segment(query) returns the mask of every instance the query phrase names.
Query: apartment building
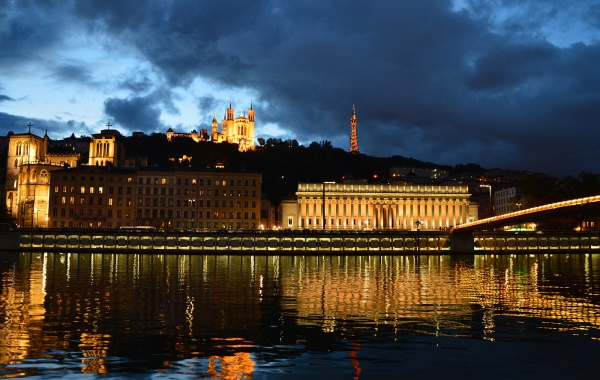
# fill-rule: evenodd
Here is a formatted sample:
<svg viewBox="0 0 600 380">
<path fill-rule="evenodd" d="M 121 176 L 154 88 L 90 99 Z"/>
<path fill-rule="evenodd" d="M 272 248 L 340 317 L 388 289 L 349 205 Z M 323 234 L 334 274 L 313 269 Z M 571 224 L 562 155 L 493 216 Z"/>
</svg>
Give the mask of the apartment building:
<svg viewBox="0 0 600 380">
<path fill-rule="evenodd" d="M 49 216 L 49 227 L 102 228 L 115 228 L 123 226 L 150 226 L 169 229 L 220 229 L 231 228 L 258 229 L 260 225 L 260 207 L 262 175 L 258 173 L 211 171 L 201 171 L 178 169 L 161 169 L 153 167 L 139 168 L 114 167 L 110 166 L 81 166 L 77 168 L 57 170 L 52 175 Z"/>
<path fill-rule="evenodd" d="M 81 166 L 76 168 L 56 170 L 51 173 L 51 178 L 49 202 L 48 226 L 52 228 L 111 228 L 134 225 L 134 208 L 136 181 L 136 173 L 134 168 L 117 168 L 109 166 Z"/>
</svg>

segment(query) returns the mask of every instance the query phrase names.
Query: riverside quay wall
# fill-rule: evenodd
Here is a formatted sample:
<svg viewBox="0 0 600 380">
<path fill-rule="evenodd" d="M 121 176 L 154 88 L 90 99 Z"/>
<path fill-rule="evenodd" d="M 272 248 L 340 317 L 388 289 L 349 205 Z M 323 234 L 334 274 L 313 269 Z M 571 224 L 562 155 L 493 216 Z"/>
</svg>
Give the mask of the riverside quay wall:
<svg viewBox="0 0 600 380">
<path fill-rule="evenodd" d="M 65 231 L 47 229 L 35 230 L 0 231 L 0 249 L 5 251 L 80 252 L 139 252 L 202 253 L 225 251 L 231 251 L 241 254 L 355 254 L 398 254 L 419 252 L 426 254 L 444 254 L 486 251 L 512 253 L 516 251 L 563 251 L 600 252 L 600 232 L 554 232 L 546 233 L 524 232 L 484 232 L 472 234 L 453 234 L 443 231 L 414 231 L 335 233 L 299 232 L 208 232 L 204 233 L 186 232 L 166 232 L 95 230 Z"/>
</svg>

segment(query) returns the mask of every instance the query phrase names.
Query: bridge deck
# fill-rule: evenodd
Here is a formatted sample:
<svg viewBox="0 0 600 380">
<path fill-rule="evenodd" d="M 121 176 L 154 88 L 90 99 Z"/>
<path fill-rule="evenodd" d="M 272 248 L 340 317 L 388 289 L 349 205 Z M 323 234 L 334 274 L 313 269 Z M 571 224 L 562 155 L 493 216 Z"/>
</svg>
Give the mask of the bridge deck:
<svg viewBox="0 0 600 380">
<path fill-rule="evenodd" d="M 551 216 L 565 215 L 574 212 L 579 212 L 600 209 L 600 195 L 598 196 L 588 197 L 549 204 L 518 211 L 462 224 L 453 228 L 453 232 L 469 232 L 486 229 L 489 230 L 499 227 L 533 221 Z"/>
</svg>

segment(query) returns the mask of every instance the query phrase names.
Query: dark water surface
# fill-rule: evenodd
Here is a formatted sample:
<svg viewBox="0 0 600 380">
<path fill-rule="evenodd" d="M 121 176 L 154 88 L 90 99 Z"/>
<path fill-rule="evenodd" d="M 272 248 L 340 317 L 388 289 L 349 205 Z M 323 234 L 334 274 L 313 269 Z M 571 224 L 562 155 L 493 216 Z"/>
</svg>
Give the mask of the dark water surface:
<svg viewBox="0 0 600 380">
<path fill-rule="evenodd" d="M 176 378 L 259 379 L 330 378 L 351 379 L 396 378 L 438 379 L 451 378 L 600 378 L 600 254 L 562 254 L 445 256 L 286 256 L 0 253 L 0 378 L 27 376 L 42 378 Z"/>
</svg>

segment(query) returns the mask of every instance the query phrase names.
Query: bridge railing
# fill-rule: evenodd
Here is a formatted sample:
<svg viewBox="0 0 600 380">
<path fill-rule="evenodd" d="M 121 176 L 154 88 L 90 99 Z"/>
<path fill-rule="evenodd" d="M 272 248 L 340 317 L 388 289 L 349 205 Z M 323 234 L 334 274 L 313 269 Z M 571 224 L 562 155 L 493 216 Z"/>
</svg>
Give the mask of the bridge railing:
<svg viewBox="0 0 600 380">
<path fill-rule="evenodd" d="M 532 232 L 480 232 L 474 234 L 474 248 L 475 252 L 482 251 L 491 251 L 495 252 L 506 251 L 522 251 L 526 250 L 535 251 L 578 251 L 588 253 L 597 253 L 600 249 L 600 233 L 596 232 L 583 232 L 565 231 L 563 232 L 538 233 Z"/>
<path fill-rule="evenodd" d="M 231 233 L 226 232 L 208 233 L 195 233 L 115 231 L 81 231 L 24 230 L 13 232 L 19 235 L 19 248 L 44 251 L 130 251 L 167 251 L 182 252 L 239 251 L 267 252 L 272 251 L 305 253 L 310 252 L 320 253 L 333 252 L 431 252 L 449 251 L 451 247 L 449 234 L 437 231 L 362 233 L 305 233 L 259 232 Z"/>
<path fill-rule="evenodd" d="M 492 217 L 486 218 L 471 222 L 463 223 L 453 228 L 458 231 L 459 229 L 486 224 L 492 222 L 500 221 L 518 216 L 530 214 L 542 211 L 565 207 L 574 206 L 597 202 L 600 202 L 600 195 L 597 196 L 587 197 L 571 200 L 558 202 L 530 208 Z"/>
</svg>

